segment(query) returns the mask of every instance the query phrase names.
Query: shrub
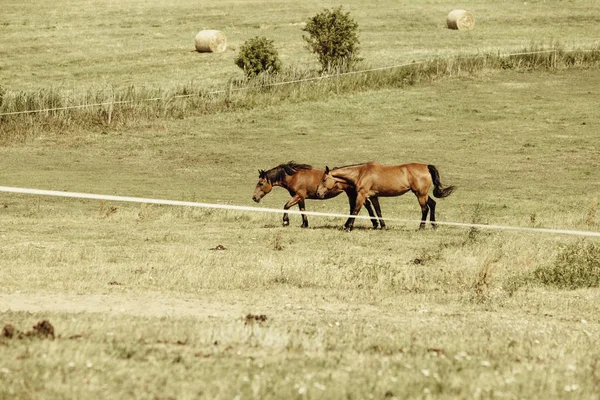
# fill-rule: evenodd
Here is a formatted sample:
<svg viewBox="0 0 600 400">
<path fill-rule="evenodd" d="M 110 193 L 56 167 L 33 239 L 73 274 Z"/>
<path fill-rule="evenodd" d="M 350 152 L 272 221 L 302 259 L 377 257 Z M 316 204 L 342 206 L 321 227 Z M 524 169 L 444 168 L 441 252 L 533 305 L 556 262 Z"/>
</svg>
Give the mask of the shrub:
<svg viewBox="0 0 600 400">
<path fill-rule="evenodd" d="M 327 9 L 311 18 L 303 29 L 309 36 L 303 35 L 304 40 L 307 42 L 309 50 L 316 54 L 324 72 L 334 70 L 350 70 L 361 59 L 357 57 L 359 40 L 357 34 L 358 24 L 350 17 L 349 13 L 343 13 L 341 6 L 332 10 Z"/>
<path fill-rule="evenodd" d="M 235 60 L 235 64 L 245 71 L 246 76 L 251 77 L 256 76 L 264 72 L 273 73 L 280 72 L 281 66 L 277 51 L 274 46 L 273 41 L 266 38 L 258 36 L 245 42 Z"/>
<path fill-rule="evenodd" d="M 542 266 L 533 271 L 533 276 L 534 280 L 544 284 L 558 287 L 564 289 L 570 289 L 594 287 L 600 286 L 600 245 L 593 243 L 578 242 L 578 243 L 564 247 L 557 257 L 554 263 L 546 266 Z"/>
</svg>

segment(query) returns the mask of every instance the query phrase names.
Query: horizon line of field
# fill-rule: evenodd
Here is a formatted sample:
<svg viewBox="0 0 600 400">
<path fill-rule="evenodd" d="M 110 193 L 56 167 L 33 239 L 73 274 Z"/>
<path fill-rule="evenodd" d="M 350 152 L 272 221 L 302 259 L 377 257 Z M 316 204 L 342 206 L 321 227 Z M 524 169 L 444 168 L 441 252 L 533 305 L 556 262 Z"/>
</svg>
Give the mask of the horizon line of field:
<svg viewBox="0 0 600 400">
<path fill-rule="evenodd" d="M 415 61 L 407 63 L 373 68 L 363 70 L 340 73 L 332 75 L 326 75 L 289 81 L 277 82 L 263 85 L 253 86 L 247 86 L 239 88 L 232 88 L 225 90 L 218 90 L 209 92 L 204 95 L 226 94 L 226 93 L 277 86 L 316 81 L 339 77 L 387 70 L 422 64 L 432 60 L 424 60 L 422 61 Z M 118 101 L 112 101 L 77 105 L 61 107 L 0 113 L 1 116 L 40 113 L 58 111 L 106 106 L 129 104 L 136 102 L 136 100 L 122 100 Z M 557 48 L 545 50 L 527 52 L 509 53 L 502 56 L 505 57 L 538 54 L 563 51 L 564 52 L 572 52 L 577 51 L 590 52 L 594 50 L 586 49 L 574 49 L 562 50 Z M 138 102 L 163 101 L 174 99 L 188 98 L 198 96 L 195 92 L 194 94 L 176 95 L 168 97 L 156 97 L 138 100 Z M 482 55 L 467 55 L 462 57 L 475 59 L 485 57 Z"/>
<path fill-rule="evenodd" d="M 61 191 L 0 186 L 0 192 L 72 198 L 139 203 L 217 209 L 252 212 L 272 213 L 300 215 L 306 215 L 323 217 L 344 218 L 353 217 L 347 214 L 332 213 L 308 211 L 302 211 L 232 205 L 194 202 L 174 200 L 155 199 L 125 196 L 107 195 Z M 506 230 L 579 236 L 590 237 L 600 237 L 600 232 L 545 228 L 522 227 L 505 225 L 498 225 L 441 221 L 434 221 L 439 225 L 467 228 L 474 228 L 500 230 Z M 410 223 L 420 223 L 420 220 L 396 218 L 382 218 L 357 215 L 353 218 L 362 219 L 381 219 L 387 221 Z"/>
</svg>

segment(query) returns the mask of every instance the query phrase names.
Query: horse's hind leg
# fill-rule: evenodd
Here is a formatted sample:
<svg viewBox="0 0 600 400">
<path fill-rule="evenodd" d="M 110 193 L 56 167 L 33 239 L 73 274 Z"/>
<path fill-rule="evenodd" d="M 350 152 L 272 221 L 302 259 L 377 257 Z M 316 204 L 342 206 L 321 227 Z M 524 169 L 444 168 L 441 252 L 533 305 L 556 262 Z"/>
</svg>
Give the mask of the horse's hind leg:
<svg viewBox="0 0 600 400">
<path fill-rule="evenodd" d="M 420 226 L 419 228 L 421 229 L 425 228 L 427 216 L 429 211 L 428 200 L 429 196 L 427 194 L 423 195 L 417 195 L 419 203 L 421 207 L 422 212 L 422 216 Z"/>
<path fill-rule="evenodd" d="M 289 218 L 288 213 L 283 213 L 283 220 L 282 222 L 283 226 L 288 226 L 289 224 Z M 286 209 L 284 204 L 284 210 L 288 209 L 287 208 Z"/>
<path fill-rule="evenodd" d="M 371 197 L 371 202 L 372 202 L 378 217 L 379 217 L 379 221 L 381 225 L 381 228 L 383 229 L 387 226 L 382 218 L 382 215 L 379 201 L 377 197 Z M 365 203 L 365 208 L 367 205 L 367 203 Z"/>
<path fill-rule="evenodd" d="M 308 219 L 306 215 L 305 214 L 301 214 L 302 218 L 302 223 L 301 227 L 304 228 L 308 227 Z M 305 204 L 304 200 L 300 200 L 302 201 L 299 201 L 298 205 L 301 212 L 305 211 Z"/>
<path fill-rule="evenodd" d="M 435 215 L 436 203 L 431 197 L 429 197 L 427 203 L 428 206 L 430 210 L 430 221 L 433 228 L 436 229 L 437 227 Z"/>
<path fill-rule="evenodd" d="M 349 202 L 349 209 L 350 207 L 349 215 L 350 213 L 351 215 L 354 210 L 356 203 L 356 193 L 353 191 L 347 191 L 348 198 Z M 344 225 L 344 229 L 348 229 L 349 226 L 351 222 L 351 217 L 349 217 L 345 223 Z"/>
<path fill-rule="evenodd" d="M 301 196 L 297 195 L 293 196 L 284 206 L 284 210 L 287 210 L 293 206 L 304 200 Z M 289 218 L 288 213 L 284 213 L 283 216 L 283 225 L 288 227 L 289 223 Z"/>
</svg>

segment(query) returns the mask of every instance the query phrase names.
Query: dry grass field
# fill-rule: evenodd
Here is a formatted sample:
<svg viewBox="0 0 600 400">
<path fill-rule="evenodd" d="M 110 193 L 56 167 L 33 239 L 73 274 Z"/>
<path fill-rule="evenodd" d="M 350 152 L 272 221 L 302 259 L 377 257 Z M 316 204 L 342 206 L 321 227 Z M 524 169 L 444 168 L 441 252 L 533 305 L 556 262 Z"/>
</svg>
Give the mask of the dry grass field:
<svg viewBox="0 0 600 400">
<path fill-rule="evenodd" d="M 301 29 L 306 20 L 324 9 L 340 6 L 339 2 L 310 0 L 299 2 L 284 0 L 224 0 L 207 4 L 180 0 L 125 1 L 103 0 L 83 3 L 77 0 L 65 0 L 42 4 L 32 1 L 5 0 L 0 18 L 0 33 L 4 39 L 0 45 L 0 75 L 3 85 L 14 90 L 53 87 L 77 92 L 89 87 L 145 85 L 167 88 L 193 82 L 202 86 L 217 85 L 220 89 L 230 78 L 243 76 L 232 60 L 241 45 L 250 38 L 259 35 L 274 40 L 285 68 L 317 68 L 316 58 L 305 49 Z M 597 45 L 600 34 L 600 4 L 593 0 L 561 1 L 529 1 L 509 0 L 501 3 L 483 0 L 460 4 L 446 0 L 404 1 L 378 0 L 371 5 L 360 0 L 343 1 L 343 8 L 351 13 L 359 25 L 361 55 L 369 66 L 379 67 L 451 55 L 519 51 L 532 44 L 549 46 L 557 42 L 568 48 Z M 230 46 L 227 52 L 212 55 L 195 53 L 194 37 L 201 29 L 220 29 L 227 35 Z M 451 9 L 468 7 L 475 15 L 475 29 L 467 32 L 448 31 L 445 26 L 446 16 Z"/>
<path fill-rule="evenodd" d="M 442 226 L 437 230 L 417 230 L 418 224 L 393 219 L 418 219 L 421 213 L 413 194 L 381 200 L 384 217 L 390 218 L 387 230 L 371 230 L 369 221 L 358 221 L 352 233 L 341 231 L 342 219 L 309 216 L 310 228 L 300 229 L 300 216 L 291 214 L 291 226 L 281 226 L 281 215 L 9 194 L 0 192 L 0 330 L 0 399 L 93 398 L 153 399 L 230 398 L 374 398 L 600 398 L 600 306 L 600 243 L 597 238 Z M 330 167 L 373 160 L 386 164 L 421 162 L 437 165 L 443 182 L 459 187 L 453 195 L 438 202 L 438 220 L 599 232 L 600 167 L 598 65 L 543 70 L 484 70 L 409 86 L 357 90 L 272 102 L 260 101 L 230 110 L 168 118 L 138 119 L 115 125 L 40 127 L 34 133 L 0 141 L 0 185 L 236 205 L 281 208 L 290 195 L 277 187 L 257 206 L 250 200 L 260 170 L 291 160 Z M 220 87 L 241 73 L 233 64 L 234 50 L 211 56 L 191 52 L 196 31 L 222 24 L 234 48 L 256 34 L 272 34 L 287 65 L 318 68 L 302 45 L 299 23 L 333 2 L 227 1 L 203 8 L 188 2 L 61 2 L 63 7 L 6 1 L 0 20 L 0 55 L 0 85 L 11 91 L 56 87 L 69 91 L 107 85 L 147 85 L 166 88 L 195 80 L 199 86 Z M 559 40 L 565 47 L 597 46 L 599 5 L 595 2 L 473 2 L 477 29 L 459 34 L 442 28 L 450 2 L 377 2 L 377 8 L 353 0 L 345 5 L 360 25 L 364 63 L 379 66 L 415 59 L 487 51 L 511 51 Z M 328 201 L 307 201 L 307 210 L 342 213 L 348 209 L 344 195 Z"/>
</svg>

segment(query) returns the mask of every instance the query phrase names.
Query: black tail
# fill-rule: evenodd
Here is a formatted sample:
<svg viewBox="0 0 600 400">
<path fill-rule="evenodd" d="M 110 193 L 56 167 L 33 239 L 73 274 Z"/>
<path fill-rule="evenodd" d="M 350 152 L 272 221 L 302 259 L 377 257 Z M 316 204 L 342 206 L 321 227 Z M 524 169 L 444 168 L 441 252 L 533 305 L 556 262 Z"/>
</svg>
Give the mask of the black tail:
<svg viewBox="0 0 600 400">
<path fill-rule="evenodd" d="M 443 198 L 447 197 L 454 192 L 456 186 L 450 186 L 444 187 L 440 181 L 439 173 L 435 166 L 431 165 L 428 165 L 428 168 L 431 175 L 434 186 L 433 195 L 437 198 Z"/>
</svg>

